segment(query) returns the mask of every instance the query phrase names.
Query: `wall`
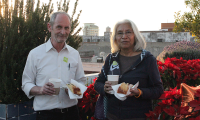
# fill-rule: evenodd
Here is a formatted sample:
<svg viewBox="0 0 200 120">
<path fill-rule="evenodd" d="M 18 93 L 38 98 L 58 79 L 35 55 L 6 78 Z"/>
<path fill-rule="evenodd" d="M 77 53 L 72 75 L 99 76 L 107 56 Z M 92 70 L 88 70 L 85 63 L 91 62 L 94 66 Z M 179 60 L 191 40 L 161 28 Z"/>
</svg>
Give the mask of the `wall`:
<svg viewBox="0 0 200 120">
<path fill-rule="evenodd" d="M 83 40 L 83 44 L 85 42 L 103 42 L 104 40 L 104 36 L 82 36 Z"/>
<path fill-rule="evenodd" d="M 83 43 L 81 47 L 79 48 L 78 49 L 79 52 L 89 51 L 93 51 L 95 56 L 99 56 L 100 51 L 101 52 L 105 52 L 105 56 L 106 56 L 110 53 L 111 53 L 110 43 L 108 42 L 100 42 L 98 43 Z M 147 45 L 146 50 L 150 51 L 156 58 L 161 52 L 162 52 L 164 47 L 172 44 L 176 42 L 147 42 Z M 88 61 L 83 61 L 86 62 L 90 62 Z"/>
<path fill-rule="evenodd" d="M 162 42 L 173 42 L 186 40 L 184 41 L 190 41 L 190 36 L 189 32 L 179 32 L 181 33 L 167 32 L 159 31 L 151 32 L 147 31 L 149 32 L 144 32 L 145 31 L 141 32 L 141 33 L 147 42 L 157 42 L 158 39 L 162 39 Z"/>
<path fill-rule="evenodd" d="M 146 50 L 150 51 L 156 58 L 161 52 L 162 52 L 164 47 L 175 43 L 176 42 L 147 42 L 147 45 Z"/>
<path fill-rule="evenodd" d="M 163 31 L 141 31 L 141 33 L 147 42 L 147 45 L 146 50 L 150 51 L 156 58 L 161 52 L 162 52 L 164 47 L 172 44 L 176 42 L 177 41 L 184 41 L 182 40 L 190 41 L 194 41 L 194 38 L 190 36 L 190 33 L 188 32 L 182 32 L 178 33 Z M 103 36 L 83 36 L 83 42 L 80 48 L 78 48 L 79 53 L 80 52 L 84 52 L 93 51 L 95 56 L 99 56 L 100 51 L 101 52 L 105 52 L 105 56 L 106 56 L 110 53 L 111 53 L 110 47 L 110 43 L 109 40 L 103 40 Z M 91 57 L 84 61 L 90 62 L 91 61 Z M 87 39 L 90 39 L 90 42 L 87 42 Z M 97 39 L 101 39 L 99 43 L 97 40 Z M 158 42 L 156 41 L 160 40 L 163 42 Z"/>
<path fill-rule="evenodd" d="M 105 55 L 109 54 L 111 52 L 110 47 L 110 42 L 97 42 L 95 43 L 82 43 L 81 47 L 78 48 L 79 53 L 80 52 L 89 51 L 94 51 L 94 55 L 97 56 L 99 56 L 100 51 L 101 52 L 105 52 Z"/>
</svg>

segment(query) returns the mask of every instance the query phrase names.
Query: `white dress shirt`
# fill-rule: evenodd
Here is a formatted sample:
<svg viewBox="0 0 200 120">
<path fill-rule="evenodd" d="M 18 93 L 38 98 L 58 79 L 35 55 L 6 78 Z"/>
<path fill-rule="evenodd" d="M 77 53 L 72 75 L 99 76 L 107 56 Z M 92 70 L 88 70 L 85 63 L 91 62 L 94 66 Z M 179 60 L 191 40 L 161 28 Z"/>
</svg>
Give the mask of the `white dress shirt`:
<svg viewBox="0 0 200 120">
<path fill-rule="evenodd" d="M 85 84 L 86 79 L 82 65 L 81 59 L 78 51 L 66 44 L 65 45 L 62 50 L 58 53 L 56 49 L 52 46 L 51 40 L 47 40 L 49 41 L 31 50 L 28 56 L 22 77 L 22 89 L 28 97 L 29 98 L 35 97 L 34 99 L 33 106 L 35 111 L 44 110 L 48 110 L 56 108 L 67 108 L 77 104 L 78 103 L 77 99 L 70 99 L 68 95 L 66 94 L 64 89 L 60 89 L 60 91 L 59 95 L 54 96 L 46 95 L 41 95 L 31 96 L 30 93 L 31 88 L 35 86 L 42 86 L 49 81 L 50 78 L 57 78 L 62 80 L 61 85 L 61 86 L 66 84 L 70 82 L 71 79 L 77 80 L 80 83 Z"/>
</svg>

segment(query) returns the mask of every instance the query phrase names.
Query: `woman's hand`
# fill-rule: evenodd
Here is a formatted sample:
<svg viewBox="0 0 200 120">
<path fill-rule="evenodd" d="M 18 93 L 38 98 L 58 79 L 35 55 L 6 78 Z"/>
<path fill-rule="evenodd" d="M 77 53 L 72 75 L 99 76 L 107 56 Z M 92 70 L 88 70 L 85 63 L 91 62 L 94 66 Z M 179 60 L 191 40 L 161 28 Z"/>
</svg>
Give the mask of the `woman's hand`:
<svg viewBox="0 0 200 120">
<path fill-rule="evenodd" d="M 104 86 L 104 90 L 105 92 L 110 94 L 110 90 L 113 90 L 111 86 L 111 82 L 110 81 L 106 81 Z"/>
<path fill-rule="evenodd" d="M 141 90 L 141 94 L 140 91 L 137 89 L 130 88 L 131 95 L 130 93 L 128 96 L 129 97 L 134 96 L 138 96 L 140 93 L 140 97 L 142 95 L 142 91 Z"/>
</svg>

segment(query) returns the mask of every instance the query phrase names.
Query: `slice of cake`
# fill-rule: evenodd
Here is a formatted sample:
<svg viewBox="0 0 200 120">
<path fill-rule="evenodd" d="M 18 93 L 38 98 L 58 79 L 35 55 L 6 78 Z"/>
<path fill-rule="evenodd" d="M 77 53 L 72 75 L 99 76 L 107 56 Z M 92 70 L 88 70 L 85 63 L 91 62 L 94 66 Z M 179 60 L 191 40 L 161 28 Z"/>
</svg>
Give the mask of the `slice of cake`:
<svg viewBox="0 0 200 120">
<path fill-rule="evenodd" d="M 81 95 L 81 91 L 80 88 L 79 88 L 72 84 L 67 84 L 67 85 L 72 92 L 72 93 L 77 95 Z"/>
<path fill-rule="evenodd" d="M 129 84 L 127 83 L 123 83 L 125 82 L 121 83 L 121 84 L 118 89 L 117 92 L 117 93 L 126 94 L 127 94 L 129 88 Z"/>
</svg>

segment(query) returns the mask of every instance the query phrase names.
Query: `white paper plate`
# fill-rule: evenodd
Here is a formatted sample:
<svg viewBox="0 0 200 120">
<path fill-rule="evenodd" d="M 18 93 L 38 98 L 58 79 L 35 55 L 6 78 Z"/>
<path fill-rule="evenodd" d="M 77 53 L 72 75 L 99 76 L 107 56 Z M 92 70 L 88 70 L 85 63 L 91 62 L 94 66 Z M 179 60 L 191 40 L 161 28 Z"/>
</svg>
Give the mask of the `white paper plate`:
<svg viewBox="0 0 200 120">
<path fill-rule="evenodd" d="M 68 87 L 67 85 L 63 85 L 62 88 L 67 88 L 68 90 L 69 98 L 72 99 L 81 99 L 83 97 L 83 93 L 87 90 L 87 87 L 83 85 L 80 83 L 79 83 L 75 80 L 71 79 L 71 84 L 73 84 L 78 87 L 80 88 L 82 94 L 80 96 L 72 93 L 72 92 Z"/>
<path fill-rule="evenodd" d="M 128 96 L 130 93 L 130 87 L 129 88 L 127 94 L 123 94 L 117 93 L 117 91 L 119 87 L 121 84 L 116 84 L 118 85 L 113 85 L 112 88 L 114 91 L 114 93 L 115 97 L 119 99 L 120 100 L 124 101 L 127 97 L 125 96 Z M 139 81 L 132 87 L 131 88 L 132 89 L 137 89 L 138 85 L 139 85 Z"/>
</svg>

